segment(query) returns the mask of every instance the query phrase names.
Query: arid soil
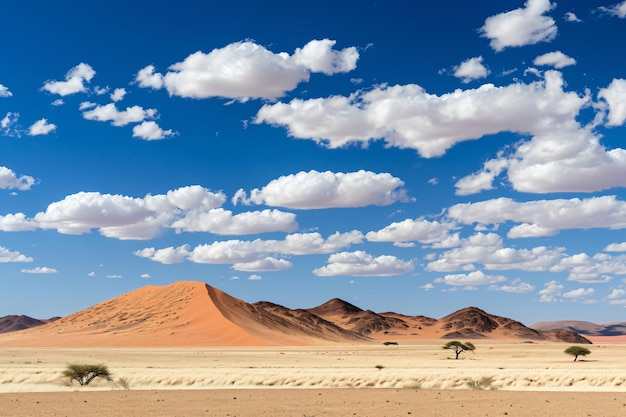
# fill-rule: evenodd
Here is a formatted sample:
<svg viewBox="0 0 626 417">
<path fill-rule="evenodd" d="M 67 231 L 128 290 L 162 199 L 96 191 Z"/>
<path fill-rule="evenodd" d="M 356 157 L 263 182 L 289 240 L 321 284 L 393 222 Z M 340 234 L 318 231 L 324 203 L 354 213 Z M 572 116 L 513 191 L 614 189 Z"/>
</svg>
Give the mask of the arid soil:
<svg viewBox="0 0 626 417">
<path fill-rule="evenodd" d="M 478 417 L 491 416 L 536 417 L 590 416 L 595 417 L 616 417 L 626 415 L 626 395 L 621 393 L 535 392 L 447 390 L 378 389 L 281 389 L 133 391 L 101 391 L 85 392 L 0 394 L 0 415 L 16 417 L 47 416 L 144 417 L 173 416 L 290 417 L 336 417 L 341 416 L 380 417 L 403 416 L 435 417 L 450 416 Z"/>
</svg>

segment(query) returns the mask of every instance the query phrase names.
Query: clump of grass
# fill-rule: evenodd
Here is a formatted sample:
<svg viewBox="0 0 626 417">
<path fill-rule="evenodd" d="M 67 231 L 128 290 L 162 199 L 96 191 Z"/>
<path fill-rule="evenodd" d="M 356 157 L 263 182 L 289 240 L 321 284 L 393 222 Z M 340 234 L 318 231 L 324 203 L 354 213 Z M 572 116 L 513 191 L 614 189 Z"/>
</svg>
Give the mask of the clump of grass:
<svg viewBox="0 0 626 417">
<path fill-rule="evenodd" d="M 493 390 L 497 389 L 493 387 L 494 377 L 490 376 L 484 376 L 479 379 L 469 379 L 465 382 L 469 388 L 475 390 Z"/>
</svg>

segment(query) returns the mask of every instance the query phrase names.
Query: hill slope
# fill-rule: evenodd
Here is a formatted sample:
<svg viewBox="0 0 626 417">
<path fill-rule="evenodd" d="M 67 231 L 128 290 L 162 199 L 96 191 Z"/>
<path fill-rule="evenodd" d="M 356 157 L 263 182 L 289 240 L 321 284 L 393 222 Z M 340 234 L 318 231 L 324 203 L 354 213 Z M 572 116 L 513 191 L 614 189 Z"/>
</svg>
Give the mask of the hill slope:
<svg viewBox="0 0 626 417">
<path fill-rule="evenodd" d="M 161 287 L 149 285 L 54 321 L 21 331 L 13 331 L 0 335 L 1 346 L 64 347 L 163 347 L 313 345 L 333 343 L 359 343 L 386 340 L 473 338 L 522 339 L 563 341 L 579 343 L 590 343 L 586 339 L 570 331 L 564 330 L 545 332 L 529 328 L 511 319 L 492 315 L 473 307 L 460 310 L 438 320 L 422 316 L 407 316 L 390 312 L 380 314 L 359 308 L 342 300 L 334 299 L 315 308 L 294 310 L 268 302 L 246 303 L 204 283 L 183 281 Z"/>
</svg>

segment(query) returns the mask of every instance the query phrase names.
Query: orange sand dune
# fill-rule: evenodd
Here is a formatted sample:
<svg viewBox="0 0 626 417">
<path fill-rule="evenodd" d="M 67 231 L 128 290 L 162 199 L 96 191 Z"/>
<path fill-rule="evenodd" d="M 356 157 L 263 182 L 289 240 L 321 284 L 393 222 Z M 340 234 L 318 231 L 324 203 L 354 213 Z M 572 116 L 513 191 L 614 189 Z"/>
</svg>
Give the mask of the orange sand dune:
<svg viewBox="0 0 626 417">
<path fill-rule="evenodd" d="M 149 285 L 42 326 L 22 331 L 4 334 L 0 339 L 0 346 L 12 347 L 19 346 L 64 347 L 132 347 L 217 346 L 224 345 L 259 346 L 271 344 L 230 321 L 222 311 L 228 312 L 228 308 L 221 305 L 227 297 L 221 291 L 211 288 L 210 294 L 208 285 L 198 282 L 179 282 L 163 287 Z"/>
</svg>

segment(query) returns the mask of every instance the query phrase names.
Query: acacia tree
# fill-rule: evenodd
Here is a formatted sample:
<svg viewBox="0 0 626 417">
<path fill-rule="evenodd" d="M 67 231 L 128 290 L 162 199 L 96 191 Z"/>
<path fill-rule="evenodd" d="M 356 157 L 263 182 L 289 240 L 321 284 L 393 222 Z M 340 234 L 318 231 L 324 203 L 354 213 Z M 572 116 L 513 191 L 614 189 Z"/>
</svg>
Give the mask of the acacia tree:
<svg viewBox="0 0 626 417">
<path fill-rule="evenodd" d="M 472 352 L 476 349 L 474 345 L 470 342 L 462 343 L 458 341 L 450 341 L 443 346 L 443 350 L 444 349 L 454 350 L 456 357 L 454 358 L 458 360 L 460 354 L 465 351 L 472 351 Z"/>
<path fill-rule="evenodd" d="M 108 381 L 112 380 L 111 374 L 105 365 L 74 364 L 69 364 L 62 374 L 69 379 L 71 384 L 72 381 L 76 381 L 81 385 L 88 385 L 94 378 L 102 378 Z"/>
<path fill-rule="evenodd" d="M 564 353 L 568 354 L 569 355 L 574 356 L 574 361 L 576 361 L 579 355 L 580 356 L 585 356 L 591 353 L 592 352 L 588 349 L 584 347 L 578 346 L 571 346 L 566 349 L 565 349 Z"/>
</svg>

